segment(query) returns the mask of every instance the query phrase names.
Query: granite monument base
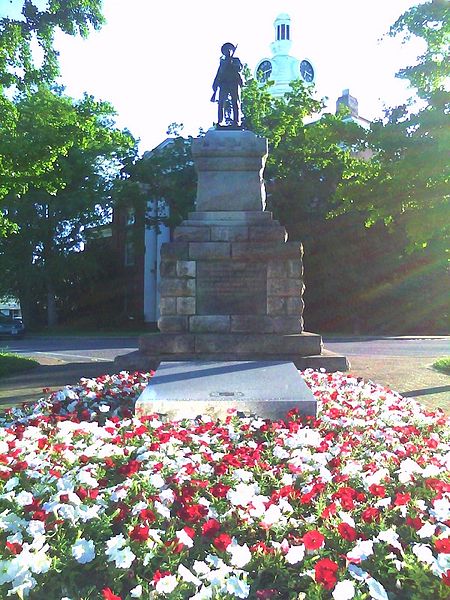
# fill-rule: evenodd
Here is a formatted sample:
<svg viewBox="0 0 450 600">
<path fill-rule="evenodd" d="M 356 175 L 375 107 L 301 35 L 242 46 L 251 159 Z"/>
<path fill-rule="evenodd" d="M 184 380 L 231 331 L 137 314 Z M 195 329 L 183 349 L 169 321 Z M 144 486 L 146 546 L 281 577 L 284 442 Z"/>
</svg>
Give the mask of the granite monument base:
<svg viewBox="0 0 450 600">
<path fill-rule="evenodd" d="M 147 387 L 136 402 L 135 411 L 137 417 L 156 413 L 170 420 L 179 420 L 204 415 L 217 419 L 225 420 L 231 408 L 242 414 L 275 420 L 285 418 L 289 410 L 297 409 L 301 415 L 315 417 L 317 412 L 317 401 L 292 362 L 268 361 L 247 361 L 219 362 L 197 361 L 195 362 L 163 362 Z"/>
</svg>

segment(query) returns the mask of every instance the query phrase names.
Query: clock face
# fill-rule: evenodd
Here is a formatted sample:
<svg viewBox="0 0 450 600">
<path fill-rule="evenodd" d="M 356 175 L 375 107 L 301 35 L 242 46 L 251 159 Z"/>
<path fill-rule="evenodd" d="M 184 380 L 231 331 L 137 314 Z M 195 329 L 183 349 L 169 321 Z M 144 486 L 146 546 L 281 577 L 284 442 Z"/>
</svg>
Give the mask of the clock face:
<svg viewBox="0 0 450 600">
<path fill-rule="evenodd" d="M 302 77 L 305 82 L 310 83 L 314 80 L 314 70 L 310 62 L 306 60 L 302 60 L 300 64 L 300 73 Z"/>
<path fill-rule="evenodd" d="M 256 72 L 256 76 L 259 82 L 264 83 L 268 80 L 272 72 L 272 65 L 270 61 L 266 60 L 265 59 L 258 67 Z"/>
</svg>

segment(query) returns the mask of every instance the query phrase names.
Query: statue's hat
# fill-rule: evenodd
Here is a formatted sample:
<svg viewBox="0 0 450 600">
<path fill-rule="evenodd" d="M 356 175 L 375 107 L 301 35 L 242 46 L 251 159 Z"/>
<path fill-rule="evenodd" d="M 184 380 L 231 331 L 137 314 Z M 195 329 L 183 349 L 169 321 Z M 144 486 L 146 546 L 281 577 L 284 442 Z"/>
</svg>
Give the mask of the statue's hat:
<svg viewBox="0 0 450 600">
<path fill-rule="evenodd" d="M 224 56 L 230 49 L 233 54 L 237 46 L 229 42 L 226 43 L 221 46 L 221 51 Z"/>
</svg>

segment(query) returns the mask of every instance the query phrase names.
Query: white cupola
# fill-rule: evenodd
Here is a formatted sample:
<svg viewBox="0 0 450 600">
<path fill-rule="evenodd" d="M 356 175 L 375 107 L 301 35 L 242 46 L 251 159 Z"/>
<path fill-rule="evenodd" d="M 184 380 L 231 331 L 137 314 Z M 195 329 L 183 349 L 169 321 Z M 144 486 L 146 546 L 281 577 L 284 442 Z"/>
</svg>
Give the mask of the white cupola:
<svg viewBox="0 0 450 600">
<path fill-rule="evenodd" d="M 289 14 L 283 13 L 278 15 L 274 22 L 275 38 L 271 45 L 271 50 L 274 55 L 288 55 L 292 45 L 291 36 L 291 20 Z"/>
<path fill-rule="evenodd" d="M 301 60 L 289 54 L 292 44 L 292 37 L 291 20 L 289 15 L 285 13 L 280 13 L 274 21 L 275 39 L 271 44 L 272 57 L 266 57 L 260 60 L 257 65 L 255 71 L 255 78 L 262 83 L 269 81 L 273 81 L 273 85 L 269 88 L 269 92 L 274 96 L 282 96 L 290 91 L 290 85 L 292 81 L 300 78 L 307 84 L 313 84 L 315 80 L 315 71 L 310 60 L 305 58 Z"/>
</svg>

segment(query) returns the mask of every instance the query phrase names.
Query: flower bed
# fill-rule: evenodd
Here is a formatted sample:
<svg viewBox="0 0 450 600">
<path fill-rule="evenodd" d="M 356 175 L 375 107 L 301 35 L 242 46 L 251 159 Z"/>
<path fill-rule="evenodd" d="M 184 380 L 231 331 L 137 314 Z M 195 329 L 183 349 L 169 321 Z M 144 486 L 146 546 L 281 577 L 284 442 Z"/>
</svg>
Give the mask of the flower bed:
<svg viewBox="0 0 450 600">
<path fill-rule="evenodd" d="M 129 599 L 133 598 L 208 599 L 247 598 L 272 599 L 446 599 L 450 597 L 450 451 L 448 422 L 442 413 L 430 413 L 413 400 L 355 377 L 310 371 L 302 373 L 319 401 L 319 419 L 302 419 L 295 414 L 280 423 L 231 415 L 223 424 L 204 419 L 165 424 L 155 415 L 138 421 L 132 415 L 133 402 L 152 374 L 106 376 L 64 389 L 29 407 L 3 414 L 0 431 L 0 597 L 58 600 Z"/>
</svg>

